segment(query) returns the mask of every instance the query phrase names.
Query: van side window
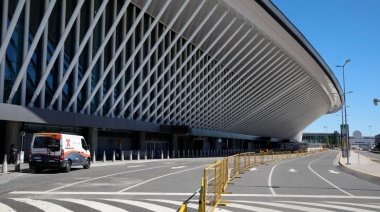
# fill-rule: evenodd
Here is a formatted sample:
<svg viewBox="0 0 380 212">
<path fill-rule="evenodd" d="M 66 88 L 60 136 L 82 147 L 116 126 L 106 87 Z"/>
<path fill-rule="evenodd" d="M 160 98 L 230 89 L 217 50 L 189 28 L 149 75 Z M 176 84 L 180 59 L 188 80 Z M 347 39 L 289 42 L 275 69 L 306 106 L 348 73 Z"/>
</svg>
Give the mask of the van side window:
<svg viewBox="0 0 380 212">
<path fill-rule="evenodd" d="M 83 149 L 88 150 L 88 147 L 86 143 L 85 139 L 82 138 L 81 140 L 82 146 Z"/>
</svg>

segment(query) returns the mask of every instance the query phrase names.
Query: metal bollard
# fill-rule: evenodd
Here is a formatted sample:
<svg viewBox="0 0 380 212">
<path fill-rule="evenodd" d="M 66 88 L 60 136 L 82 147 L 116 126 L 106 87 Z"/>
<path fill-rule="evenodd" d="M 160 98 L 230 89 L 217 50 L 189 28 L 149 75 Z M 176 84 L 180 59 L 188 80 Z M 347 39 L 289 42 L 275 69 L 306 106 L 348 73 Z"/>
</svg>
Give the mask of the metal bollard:
<svg viewBox="0 0 380 212">
<path fill-rule="evenodd" d="M 106 152 L 104 150 L 103 158 L 103 162 L 106 162 Z"/>
<path fill-rule="evenodd" d="M 7 167 L 7 154 L 5 154 L 4 157 L 2 170 L 2 174 L 3 172 L 4 174 L 8 172 Z"/>
<path fill-rule="evenodd" d="M 121 151 L 121 161 L 124 161 L 124 151 Z"/>
<path fill-rule="evenodd" d="M 169 159 L 169 150 L 167 150 L 167 159 Z"/>
<path fill-rule="evenodd" d="M 163 151 L 161 151 L 161 159 L 163 159 L 164 158 L 163 153 Z"/>
<path fill-rule="evenodd" d="M 92 163 L 96 163 L 96 158 L 95 151 L 93 151 L 92 162 Z"/>
<path fill-rule="evenodd" d="M 140 151 L 138 149 L 137 154 L 137 160 L 140 160 Z"/>
<path fill-rule="evenodd" d="M 154 153 L 152 149 L 151 154 L 151 159 L 154 159 Z"/>
<path fill-rule="evenodd" d="M 115 155 L 115 151 L 113 151 L 112 163 L 113 161 L 114 163 L 116 159 Z"/>
<path fill-rule="evenodd" d="M 131 149 L 130 154 L 129 160 L 132 161 L 133 160 L 132 151 Z"/>
<path fill-rule="evenodd" d="M 147 152 L 146 149 L 144 155 L 145 153 L 144 158 L 146 161 L 147 159 Z"/>
</svg>

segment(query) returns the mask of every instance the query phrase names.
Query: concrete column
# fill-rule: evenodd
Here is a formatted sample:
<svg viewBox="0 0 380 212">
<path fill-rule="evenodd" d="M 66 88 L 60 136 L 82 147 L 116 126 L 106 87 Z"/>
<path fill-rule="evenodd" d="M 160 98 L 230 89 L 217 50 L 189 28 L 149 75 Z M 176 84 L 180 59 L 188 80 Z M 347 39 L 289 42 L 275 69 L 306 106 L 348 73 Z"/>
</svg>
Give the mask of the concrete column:
<svg viewBox="0 0 380 212">
<path fill-rule="evenodd" d="M 90 151 L 95 152 L 93 153 L 97 154 L 98 148 L 98 130 L 95 128 L 89 128 L 88 131 L 88 138 L 87 142 L 89 146 L 90 144 Z M 96 155 L 92 156 L 95 157 L 96 157 Z"/>
<path fill-rule="evenodd" d="M 173 134 L 172 137 L 172 150 L 178 150 L 178 135 L 177 134 Z"/>
<path fill-rule="evenodd" d="M 11 121 L 7 121 L 6 123 L 5 138 L 5 142 L 4 140 L 5 146 L 5 153 L 8 154 L 9 152 L 10 146 L 11 144 L 15 144 L 17 149 L 17 154 L 20 150 L 21 141 L 20 130 L 20 126 L 19 122 Z"/>
<path fill-rule="evenodd" d="M 141 131 L 143 132 L 138 132 L 138 146 L 139 150 L 145 150 L 145 132 Z"/>
</svg>

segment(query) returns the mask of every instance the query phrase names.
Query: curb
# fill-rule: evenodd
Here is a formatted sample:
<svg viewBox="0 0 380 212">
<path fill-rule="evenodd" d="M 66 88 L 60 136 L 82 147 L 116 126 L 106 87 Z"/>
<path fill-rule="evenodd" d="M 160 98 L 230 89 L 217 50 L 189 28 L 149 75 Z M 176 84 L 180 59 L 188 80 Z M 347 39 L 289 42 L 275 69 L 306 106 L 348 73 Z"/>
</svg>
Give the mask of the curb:
<svg viewBox="0 0 380 212">
<path fill-rule="evenodd" d="M 344 162 L 342 162 L 343 157 L 341 155 L 338 162 L 340 166 L 340 168 L 341 170 L 358 178 L 369 182 L 378 185 L 380 185 L 380 176 L 376 175 L 366 172 L 353 168 L 350 167 L 344 164 Z M 365 157 L 364 154 L 363 156 Z"/>
</svg>

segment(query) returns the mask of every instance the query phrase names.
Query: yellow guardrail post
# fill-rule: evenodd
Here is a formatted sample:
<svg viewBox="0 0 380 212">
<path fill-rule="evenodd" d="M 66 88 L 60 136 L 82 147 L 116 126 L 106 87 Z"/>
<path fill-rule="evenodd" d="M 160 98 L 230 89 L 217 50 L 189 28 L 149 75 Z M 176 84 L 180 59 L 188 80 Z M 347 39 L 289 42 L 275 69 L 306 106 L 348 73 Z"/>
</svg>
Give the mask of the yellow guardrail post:
<svg viewBox="0 0 380 212">
<path fill-rule="evenodd" d="M 180 212 L 187 212 L 187 204 L 183 204 L 179 210 L 177 211 Z"/>
<path fill-rule="evenodd" d="M 206 187 L 205 189 L 206 184 L 205 182 L 206 180 L 204 176 L 201 180 L 201 187 L 199 201 L 198 212 L 205 212 L 206 206 L 205 208 L 206 204 Z M 204 173 L 206 174 L 206 169 Z"/>
</svg>

